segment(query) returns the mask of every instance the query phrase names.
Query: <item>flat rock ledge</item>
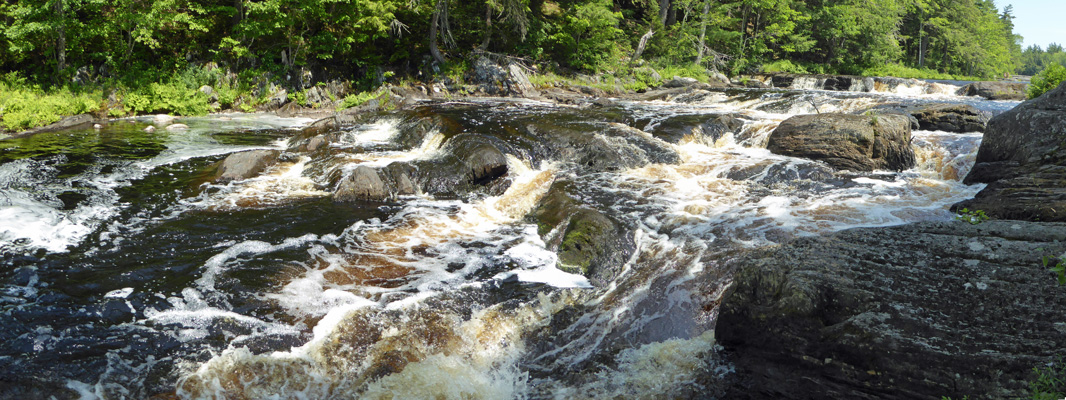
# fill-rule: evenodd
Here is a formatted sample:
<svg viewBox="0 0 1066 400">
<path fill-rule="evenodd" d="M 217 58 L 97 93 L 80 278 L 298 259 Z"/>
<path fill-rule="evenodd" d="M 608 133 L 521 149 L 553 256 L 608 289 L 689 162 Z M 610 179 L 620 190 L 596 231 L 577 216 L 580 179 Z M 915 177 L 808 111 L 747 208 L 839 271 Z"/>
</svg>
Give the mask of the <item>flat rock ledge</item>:
<svg viewBox="0 0 1066 400">
<path fill-rule="evenodd" d="M 1024 397 L 1035 368 L 1066 354 L 1066 286 L 1059 286 L 1055 275 L 1042 265 L 1041 257 L 1066 252 L 1066 224 L 1013 221 L 990 221 L 976 225 L 956 221 L 918 223 L 888 228 L 859 228 L 818 237 L 800 238 L 789 243 L 748 252 L 726 263 L 735 273 L 734 282 L 725 297 L 715 333 L 736 368 L 736 379 L 725 399 L 817 399 L 826 398 L 871 399 L 1008 398 Z"/>
</svg>

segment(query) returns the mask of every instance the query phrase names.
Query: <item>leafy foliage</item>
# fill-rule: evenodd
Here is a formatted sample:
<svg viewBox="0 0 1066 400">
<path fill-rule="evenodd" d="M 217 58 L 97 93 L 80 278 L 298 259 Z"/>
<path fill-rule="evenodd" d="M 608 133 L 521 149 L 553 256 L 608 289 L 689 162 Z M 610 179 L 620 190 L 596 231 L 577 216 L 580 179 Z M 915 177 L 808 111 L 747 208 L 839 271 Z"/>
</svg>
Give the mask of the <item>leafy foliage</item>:
<svg viewBox="0 0 1066 400">
<path fill-rule="evenodd" d="M 1050 364 L 1042 368 L 1033 367 L 1034 379 L 1029 382 L 1031 399 L 1036 400 L 1059 400 L 1066 397 L 1066 365 L 1060 357 L 1056 362 Z"/>
<path fill-rule="evenodd" d="M 1052 64 L 1037 75 L 1033 77 L 1028 89 L 1028 97 L 1031 99 L 1035 98 L 1056 87 L 1066 79 L 1066 67 L 1058 64 Z"/>
<path fill-rule="evenodd" d="M 955 218 L 957 220 L 969 223 L 973 225 L 979 224 L 988 220 L 989 218 L 983 210 L 970 210 L 967 208 L 963 208 Z"/>
</svg>

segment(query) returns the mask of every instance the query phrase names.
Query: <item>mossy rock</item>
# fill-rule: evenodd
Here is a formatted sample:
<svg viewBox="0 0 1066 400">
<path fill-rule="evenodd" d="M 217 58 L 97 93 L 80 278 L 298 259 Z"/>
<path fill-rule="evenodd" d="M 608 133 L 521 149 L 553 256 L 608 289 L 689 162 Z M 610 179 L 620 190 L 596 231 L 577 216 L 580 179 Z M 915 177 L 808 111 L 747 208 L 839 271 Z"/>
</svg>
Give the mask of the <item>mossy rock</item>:
<svg viewBox="0 0 1066 400">
<path fill-rule="evenodd" d="M 571 217 L 558 252 L 561 269 L 568 272 L 581 274 L 586 276 L 590 276 L 590 268 L 595 261 L 604 257 L 611 246 L 609 242 L 615 234 L 616 228 L 615 223 L 598 211 L 585 209 L 578 211 Z"/>
</svg>

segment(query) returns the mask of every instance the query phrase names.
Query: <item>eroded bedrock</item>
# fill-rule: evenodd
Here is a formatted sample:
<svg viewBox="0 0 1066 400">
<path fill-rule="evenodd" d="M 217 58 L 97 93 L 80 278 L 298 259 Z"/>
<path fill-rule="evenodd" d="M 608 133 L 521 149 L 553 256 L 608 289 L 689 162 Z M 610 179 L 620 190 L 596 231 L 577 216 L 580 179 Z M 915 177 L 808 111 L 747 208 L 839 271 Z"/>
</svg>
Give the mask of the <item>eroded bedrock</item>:
<svg viewBox="0 0 1066 400">
<path fill-rule="evenodd" d="M 1066 224 L 1011 221 L 990 221 L 975 225 L 959 221 L 917 223 L 889 228 L 857 228 L 823 236 L 801 238 L 784 245 L 750 251 L 727 264 L 736 272 L 734 284 L 725 298 L 717 325 L 717 336 L 737 370 L 737 379 L 725 399 L 936 399 L 946 396 L 954 398 L 1015 398 L 1026 394 L 1033 367 L 1040 367 L 1066 353 L 1066 289 L 1040 260 L 1044 255 L 1060 256 L 1066 248 Z"/>
</svg>

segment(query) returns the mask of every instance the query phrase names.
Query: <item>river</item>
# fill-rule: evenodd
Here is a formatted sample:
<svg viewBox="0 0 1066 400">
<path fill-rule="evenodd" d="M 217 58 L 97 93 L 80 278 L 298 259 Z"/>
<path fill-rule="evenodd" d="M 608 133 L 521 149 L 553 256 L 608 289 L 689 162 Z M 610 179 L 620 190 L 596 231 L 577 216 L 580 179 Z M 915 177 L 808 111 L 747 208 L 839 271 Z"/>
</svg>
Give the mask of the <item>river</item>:
<svg viewBox="0 0 1066 400">
<path fill-rule="evenodd" d="M 99 129 L 78 129 L 0 140 L 0 398 L 173 399 L 403 398 L 712 398 L 718 382 L 733 371 L 714 343 L 714 320 L 730 274 L 716 267 L 737 252 L 843 229 L 951 219 L 950 204 L 972 197 L 982 186 L 961 184 L 981 142 L 981 133 L 913 132 L 918 165 L 903 172 L 842 173 L 814 161 L 775 155 L 765 149 L 767 137 L 781 121 L 795 114 L 863 111 L 888 104 L 960 103 L 998 114 L 1019 103 L 955 96 L 952 85 L 928 83 L 857 92 L 749 89 L 692 93 L 670 101 L 617 101 L 606 107 L 575 107 L 515 98 L 427 102 L 412 109 L 361 117 L 355 125 L 329 134 L 326 148 L 311 152 L 297 149 L 298 132 L 313 121 L 247 113 L 178 119 L 189 128 L 170 130 L 150 117 L 116 120 Z M 422 189 L 384 202 L 335 202 L 331 195 L 339 180 L 361 166 L 384 168 L 392 164 L 410 166 Z M 449 178 L 461 140 L 492 144 L 506 153 L 506 175 L 484 185 Z M 280 149 L 280 161 L 260 176 L 226 183 L 213 181 L 213 166 L 231 153 L 256 149 Z M 610 240 L 573 243 L 580 221 Z M 693 132 L 690 127 L 723 118 L 734 128 Z M 572 265 L 573 254 L 597 254 L 591 265 Z"/>
</svg>

